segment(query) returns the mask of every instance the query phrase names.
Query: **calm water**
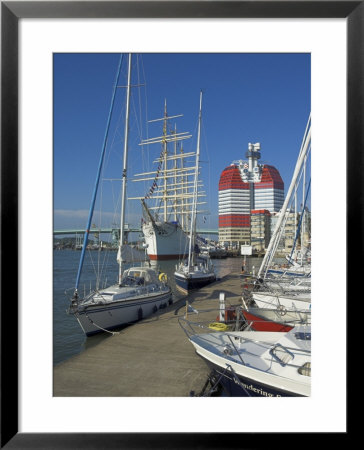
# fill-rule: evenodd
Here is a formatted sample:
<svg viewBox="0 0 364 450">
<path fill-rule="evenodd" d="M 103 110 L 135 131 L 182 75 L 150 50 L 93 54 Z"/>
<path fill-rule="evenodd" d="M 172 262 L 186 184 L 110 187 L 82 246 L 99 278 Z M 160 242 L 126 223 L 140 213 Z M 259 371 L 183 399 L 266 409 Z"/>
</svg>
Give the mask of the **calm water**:
<svg viewBox="0 0 364 450">
<path fill-rule="evenodd" d="M 105 333 L 101 333 L 92 337 L 86 338 L 77 321 L 74 317 L 66 313 L 69 304 L 69 300 L 72 295 L 80 257 L 80 251 L 68 250 L 55 250 L 53 257 L 53 289 L 54 293 L 53 314 L 53 361 L 56 365 L 92 346 L 96 345 L 112 335 Z M 107 286 L 117 281 L 118 267 L 116 260 L 116 252 L 93 252 L 86 254 L 79 290 L 81 295 L 83 291 L 83 285 L 87 286 L 86 291 L 90 290 L 90 283 L 95 286 L 95 275 L 99 267 L 104 267 L 107 274 Z M 213 261 L 217 277 L 222 277 L 232 272 L 240 272 L 243 260 L 242 256 L 237 258 L 215 259 Z M 173 291 L 174 302 L 184 296 L 175 287 L 173 274 L 177 261 L 162 261 L 158 263 L 159 269 L 167 274 L 169 284 Z M 247 270 L 251 270 L 253 265 L 257 269 L 261 262 L 261 258 L 247 258 Z M 69 288 L 68 295 L 64 293 Z"/>
</svg>

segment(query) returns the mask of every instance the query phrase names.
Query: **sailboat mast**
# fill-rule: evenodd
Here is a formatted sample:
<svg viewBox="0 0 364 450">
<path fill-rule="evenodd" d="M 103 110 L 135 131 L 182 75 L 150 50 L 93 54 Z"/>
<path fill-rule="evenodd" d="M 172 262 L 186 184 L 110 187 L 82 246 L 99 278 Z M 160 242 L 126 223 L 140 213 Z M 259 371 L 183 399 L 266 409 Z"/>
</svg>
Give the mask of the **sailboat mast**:
<svg viewBox="0 0 364 450">
<path fill-rule="evenodd" d="M 121 282 L 122 274 L 122 268 L 123 262 L 121 256 L 121 251 L 123 243 L 124 238 L 125 222 L 125 214 L 126 194 L 127 172 L 128 143 L 129 121 L 130 97 L 131 71 L 131 54 L 129 54 L 128 59 L 128 76 L 126 96 L 126 109 L 125 122 L 124 143 L 123 164 L 121 196 L 121 207 L 120 228 L 119 253 L 120 257 L 119 261 L 119 283 Z"/>
<path fill-rule="evenodd" d="M 178 203 L 177 192 L 177 140 L 175 140 L 174 147 L 174 158 L 175 156 L 174 165 L 174 194 L 173 192 L 174 198 L 174 220 L 176 223 L 177 219 L 177 213 Z M 177 133 L 177 127 L 175 123 L 175 136 Z"/>
<path fill-rule="evenodd" d="M 273 256 L 274 251 L 273 250 L 278 241 L 277 240 L 283 220 L 286 215 L 288 204 L 292 197 L 293 190 L 294 190 L 297 179 L 309 147 L 311 136 L 311 129 L 309 128 L 305 137 L 305 141 L 302 145 L 296 165 L 290 186 L 280 213 L 273 233 L 261 265 L 257 276 L 259 279 L 262 275 L 265 276 L 274 255 Z"/>
<path fill-rule="evenodd" d="M 75 292 L 76 299 L 78 295 L 78 288 L 86 250 L 93 214 L 95 204 L 96 200 L 99 182 L 103 165 L 110 125 L 111 118 L 114 106 L 117 87 L 119 77 L 123 58 L 123 55 L 121 55 L 119 63 L 115 80 L 109 113 L 107 123 L 106 131 L 104 136 L 102 152 L 100 157 L 98 169 L 94 187 L 88 219 L 85 232 L 77 276 L 76 275 Z"/>
<path fill-rule="evenodd" d="M 193 257 L 195 241 L 196 223 L 197 196 L 198 176 L 199 168 L 200 146 L 200 133 L 201 129 L 202 107 L 202 91 L 200 91 L 200 105 L 199 110 L 198 133 L 197 140 L 196 161 L 194 183 L 193 195 L 192 212 L 191 222 L 190 237 L 189 248 L 188 265 L 189 270 L 193 261 Z"/>
<path fill-rule="evenodd" d="M 164 154 L 164 191 L 163 195 L 164 207 L 164 220 L 166 223 L 167 219 L 167 142 L 165 137 L 167 136 L 167 103 L 165 98 L 164 117 L 164 121 L 163 132 L 164 140 L 163 144 Z"/>
</svg>

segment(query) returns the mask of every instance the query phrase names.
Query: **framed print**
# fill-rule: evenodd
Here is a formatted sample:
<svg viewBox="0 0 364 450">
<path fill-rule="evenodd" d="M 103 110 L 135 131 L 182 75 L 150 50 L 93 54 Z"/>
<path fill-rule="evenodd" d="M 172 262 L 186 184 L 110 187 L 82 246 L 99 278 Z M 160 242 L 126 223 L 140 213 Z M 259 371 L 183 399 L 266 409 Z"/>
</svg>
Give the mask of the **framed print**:
<svg viewBox="0 0 364 450">
<path fill-rule="evenodd" d="M 152 1 L 74 1 L 62 2 L 2 1 L 1 7 L 1 269 L 1 446 L 5 448 L 237 448 L 254 446 L 267 439 L 282 438 L 281 434 L 288 432 L 300 433 L 302 441 L 309 444 L 310 433 L 336 433 L 339 440 L 348 436 L 345 426 L 347 384 L 346 375 L 346 308 L 353 280 L 358 279 L 359 269 L 349 248 L 362 253 L 363 203 L 361 176 L 363 165 L 364 81 L 364 6 L 362 1 Z M 86 397 L 74 399 L 66 396 L 46 399 L 52 384 L 52 370 L 45 352 L 53 351 L 49 332 L 51 328 L 52 261 L 47 260 L 50 231 L 53 241 L 52 204 L 53 124 L 52 103 L 52 54 L 83 53 L 154 52 L 154 47 L 159 52 L 254 52 L 259 53 L 312 52 L 313 134 L 316 144 L 313 168 L 316 177 L 315 190 L 323 189 L 315 203 L 315 211 L 320 211 L 319 220 L 315 223 L 320 260 L 315 267 L 320 267 L 320 295 L 323 299 L 336 289 L 342 300 L 333 299 L 334 317 L 342 317 L 341 338 L 337 336 L 337 325 L 325 324 L 327 330 L 320 332 L 320 357 L 316 367 L 341 365 L 335 380 L 326 373 L 327 379 L 314 384 L 313 396 L 298 403 L 265 403 L 261 410 L 262 423 L 271 416 L 271 426 L 254 427 L 247 412 L 254 416 L 251 399 L 240 406 L 226 398 L 147 399 L 103 398 Z M 305 414 L 328 406 L 330 400 L 337 405 L 337 415 L 320 423 L 310 418 L 295 427 L 292 409 Z M 337 348 L 337 360 L 333 360 L 333 348 Z M 323 314 L 324 302 L 316 308 Z M 133 44 L 127 42 L 127 36 L 133 36 Z M 210 417 L 217 404 L 217 416 Z M 287 411 L 287 425 L 281 422 Z M 274 416 L 273 405 L 281 413 Z M 341 386 L 336 400 L 334 390 Z M 30 75 L 26 69 L 37 67 Z M 327 294 L 321 291 L 327 282 Z M 254 43 L 247 45 L 249 35 Z M 23 358 L 25 342 L 27 356 Z M 245 426 L 236 425 L 245 420 Z"/>
</svg>

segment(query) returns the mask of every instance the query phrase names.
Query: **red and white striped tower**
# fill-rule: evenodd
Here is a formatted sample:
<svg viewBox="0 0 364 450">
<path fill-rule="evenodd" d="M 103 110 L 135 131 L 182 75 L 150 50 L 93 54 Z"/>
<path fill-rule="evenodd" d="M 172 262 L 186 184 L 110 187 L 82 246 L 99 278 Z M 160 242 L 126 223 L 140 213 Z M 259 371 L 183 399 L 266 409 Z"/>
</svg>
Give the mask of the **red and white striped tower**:
<svg viewBox="0 0 364 450">
<path fill-rule="evenodd" d="M 284 184 L 278 170 L 274 166 L 263 164 L 259 164 L 257 159 L 260 159 L 260 143 L 253 144 L 249 143 L 248 150 L 246 153 L 247 160 L 234 161 L 231 165 L 227 167 L 222 171 L 219 182 L 219 242 L 231 245 L 251 244 L 251 210 L 258 209 L 263 209 L 267 210 L 271 213 L 280 211 L 284 201 Z"/>
</svg>

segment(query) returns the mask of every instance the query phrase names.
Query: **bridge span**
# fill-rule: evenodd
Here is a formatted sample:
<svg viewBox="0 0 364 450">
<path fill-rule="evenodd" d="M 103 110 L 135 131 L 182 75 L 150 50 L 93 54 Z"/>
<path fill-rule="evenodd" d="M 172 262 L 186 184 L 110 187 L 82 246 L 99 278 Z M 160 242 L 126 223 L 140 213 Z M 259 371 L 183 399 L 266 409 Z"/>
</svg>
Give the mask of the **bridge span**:
<svg viewBox="0 0 364 450">
<path fill-rule="evenodd" d="M 62 230 L 54 230 L 53 233 L 54 236 L 79 235 L 84 235 L 85 231 L 84 229 L 66 229 Z M 95 228 L 90 228 L 90 234 L 98 235 L 99 234 L 108 234 L 115 235 L 115 234 L 119 235 L 120 231 L 120 228 L 103 228 L 99 229 Z M 218 235 L 218 229 L 200 229 L 196 232 L 201 235 Z M 133 232 L 137 232 L 141 233 L 142 232 L 141 228 L 132 227 L 126 226 L 124 231 L 127 233 Z"/>
</svg>

